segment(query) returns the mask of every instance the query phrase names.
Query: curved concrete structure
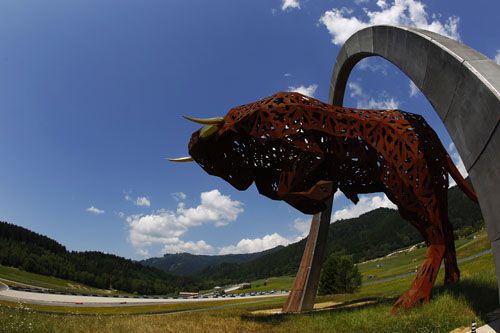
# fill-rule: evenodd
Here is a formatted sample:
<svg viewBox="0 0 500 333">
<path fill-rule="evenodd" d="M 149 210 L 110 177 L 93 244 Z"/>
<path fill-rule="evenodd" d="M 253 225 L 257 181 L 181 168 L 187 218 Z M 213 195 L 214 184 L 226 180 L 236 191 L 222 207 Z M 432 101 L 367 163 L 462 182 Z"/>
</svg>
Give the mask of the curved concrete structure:
<svg viewBox="0 0 500 333">
<path fill-rule="evenodd" d="M 372 56 L 380 56 L 391 62 L 405 73 L 423 93 L 432 105 L 444 123 L 468 171 L 479 200 L 494 254 L 498 281 L 500 282 L 500 138 L 498 126 L 500 119 L 500 66 L 478 52 L 456 41 L 435 33 L 417 28 L 389 26 L 372 26 L 359 31 L 347 40 L 338 54 L 331 81 L 329 102 L 336 105 L 342 105 L 346 86 L 350 72 L 361 59 Z"/>
</svg>

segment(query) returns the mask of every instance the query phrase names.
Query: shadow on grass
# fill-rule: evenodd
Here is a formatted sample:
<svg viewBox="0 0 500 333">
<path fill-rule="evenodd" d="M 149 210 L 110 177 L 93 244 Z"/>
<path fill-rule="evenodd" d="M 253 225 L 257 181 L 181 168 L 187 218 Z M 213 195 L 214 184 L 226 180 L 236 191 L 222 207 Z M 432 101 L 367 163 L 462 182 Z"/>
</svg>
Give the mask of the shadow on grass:
<svg viewBox="0 0 500 333">
<path fill-rule="evenodd" d="M 397 299 L 393 298 L 369 297 L 371 298 L 362 298 L 344 302 L 340 304 L 330 306 L 330 307 L 302 313 L 289 313 L 267 314 L 252 314 L 250 313 L 241 315 L 241 320 L 277 325 L 298 315 L 305 316 L 314 316 L 320 314 L 331 313 L 335 312 L 337 313 L 362 309 L 380 305 L 383 304 L 391 304 Z"/>
<path fill-rule="evenodd" d="M 463 297 L 470 305 L 476 314 L 484 321 L 488 322 L 487 313 L 488 313 L 498 308 L 498 289 L 491 284 L 484 280 L 472 279 L 468 279 L 459 282 L 459 283 L 436 287 L 434 289 L 433 293 L 435 297 L 443 293 L 449 293 L 456 297 Z"/>
</svg>

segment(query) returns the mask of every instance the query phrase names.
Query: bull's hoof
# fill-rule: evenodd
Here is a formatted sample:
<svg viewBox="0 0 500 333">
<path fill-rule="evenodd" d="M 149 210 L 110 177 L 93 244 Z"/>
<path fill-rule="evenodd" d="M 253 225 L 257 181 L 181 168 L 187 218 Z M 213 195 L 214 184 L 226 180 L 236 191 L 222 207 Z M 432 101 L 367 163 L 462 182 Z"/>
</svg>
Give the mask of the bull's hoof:
<svg viewBox="0 0 500 333">
<path fill-rule="evenodd" d="M 429 301 L 430 297 L 430 295 L 426 296 L 421 295 L 418 290 L 409 290 L 398 299 L 393 305 L 391 313 L 395 314 L 396 313 L 401 309 L 410 309 L 414 307 L 416 305 L 420 303 L 425 303 Z"/>
<path fill-rule="evenodd" d="M 446 274 L 444 283 L 445 285 L 450 284 L 456 283 L 459 282 L 459 273 L 457 272 L 452 272 L 454 273 Z"/>
</svg>

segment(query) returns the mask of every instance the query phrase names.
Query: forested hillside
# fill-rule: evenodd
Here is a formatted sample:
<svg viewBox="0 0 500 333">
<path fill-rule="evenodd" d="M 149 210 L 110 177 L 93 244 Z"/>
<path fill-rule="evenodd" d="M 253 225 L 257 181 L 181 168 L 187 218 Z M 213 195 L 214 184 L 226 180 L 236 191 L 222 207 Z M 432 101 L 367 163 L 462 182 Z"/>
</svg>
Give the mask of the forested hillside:
<svg viewBox="0 0 500 333">
<path fill-rule="evenodd" d="M 188 253 L 165 254 L 163 257 L 151 258 L 141 261 L 144 265 L 157 268 L 173 274 L 185 276 L 186 275 L 193 275 L 206 268 L 209 266 L 215 266 L 224 263 L 242 263 L 254 260 L 264 255 L 274 252 L 284 247 L 282 246 L 277 246 L 275 248 L 260 252 L 244 254 L 212 255 L 196 255 Z"/>
<path fill-rule="evenodd" d="M 167 258 L 167 265 L 157 265 L 167 270 L 171 269 L 168 259 L 175 258 L 170 264 L 181 263 L 183 272 L 194 272 L 192 277 L 177 276 L 153 267 L 148 267 L 134 261 L 113 255 L 96 252 L 83 252 L 67 251 L 65 247 L 51 239 L 28 230 L 5 222 L 0 222 L 0 264 L 17 267 L 32 272 L 80 282 L 95 287 L 106 289 L 110 288 L 143 294 L 166 294 L 182 290 L 192 290 L 209 289 L 215 285 L 245 281 L 273 276 L 292 275 L 296 273 L 305 244 L 305 239 L 285 247 L 280 247 L 256 254 L 219 256 L 198 256 L 187 254 L 168 255 L 161 259 Z M 393 251 L 422 241 L 421 237 L 412 225 L 401 218 L 396 210 L 380 208 L 353 219 L 337 221 L 331 225 L 328 236 L 327 255 L 334 253 L 350 255 L 357 262 L 383 256 Z M 457 235 L 469 234 L 481 228 L 484 224 L 479 206 L 468 199 L 456 186 L 449 190 L 449 207 L 450 219 Z M 207 267 L 202 271 L 197 271 L 200 266 Z"/>
<path fill-rule="evenodd" d="M 338 221 L 332 224 L 329 229 L 328 242 L 326 251 L 327 255 L 334 253 L 350 255 L 357 262 L 383 256 L 393 251 L 422 241 L 421 236 L 411 224 L 401 218 L 398 211 L 385 208 L 380 208 L 364 214 L 357 218 Z M 306 238 L 273 253 L 243 264 L 234 264 L 226 263 L 205 269 L 201 274 L 205 279 L 228 283 L 246 281 L 273 276 L 294 275 L 298 268 L 305 245 Z M 449 190 L 449 216 L 457 236 L 471 233 L 483 227 L 484 223 L 480 210 L 479 205 L 470 200 L 455 186 Z"/>
<path fill-rule="evenodd" d="M 194 278 L 178 277 L 155 268 L 144 266 L 137 262 L 113 255 L 96 252 L 69 252 L 66 248 L 50 238 L 43 236 L 21 227 L 4 222 L 0 222 L 0 264 L 10 266 L 18 267 L 30 272 L 53 276 L 83 283 L 95 287 L 106 289 L 113 288 L 119 290 L 144 294 L 166 294 L 181 290 L 189 290 L 208 287 L 207 285 L 199 283 Z"/>
</svg>

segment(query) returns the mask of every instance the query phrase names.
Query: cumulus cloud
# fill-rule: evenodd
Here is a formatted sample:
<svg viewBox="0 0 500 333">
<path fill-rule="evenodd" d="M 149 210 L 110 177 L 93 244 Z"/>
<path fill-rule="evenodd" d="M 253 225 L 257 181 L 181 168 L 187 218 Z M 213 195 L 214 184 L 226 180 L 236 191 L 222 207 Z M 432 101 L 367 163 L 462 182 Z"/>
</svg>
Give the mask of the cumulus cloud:
<svg viewBox="0 0 500 333">
<path fill-rule="evenodd" d="M 93 214 L 98 215 L 103 214 L 104 212 L 104 210 L 99 209 L 93 206 L 92 206 L 88 208 L 87 207 L 86 211 Z"/>
<path fill-rule="evenodd" d="M 318 85 L 316 84 L 312 84 L 308 86 L 301 85 L 296 87 L 291 86 L 290 88 L 289 86 L 289 91 L 293 92 L 297 92 L 302 94 L 306 96 L 313 97 L 318 87 Z"/>
<path fill-rule="evenodd" d="M 332 42 L 337 45 L 343 44 L 353 33 L 369 26 L 382 24 L 412 26 L 428 30 L 456 39 L 460 38 L 458 31 L 459 18 L 455 16 L 448 17 L 444 22 L 439 21 L 441 15 L 435 14 L 430 14 L 430 20 L 424 4 L 417 0 L 396 0 L 392 1 L 378 0 L 376 3 L 378 10 L 370 11 L 367 9 L 363 9 L 364 17 L 356 17 L 352 9 L 344 7 L 340 8 L 334 8 L 325 12 L 320 19 L 320 23 L 324 25 L 332 37 Z"/>
<path fill-rule="evenodd" d="M 456 147 L 452 141 L 448 147 L 448 152 L 458 170 L 459 170 L 462 177 L 466 178 L 468 175 L 468 173 L 464 164 L 461 158 L 456 149 Z M 457 184 L 456 183 L 453 178 L 449 177 L 449 187 L 455 186 Z"/>
<path fill-rule="evenodd" d="M 187 232 L 189 228 L 207 224 L 212 224 L 216 226 L 223 226 L 237 219 L 238 215 L 243 212 L 242 203 L 222 194 L 217 190 L 213 190 L 208 192 L 202 192 L 200 196 L 201 202 L 198 206 L 187 208 L 182 201 L 178 203 L 176 211 L 165 210 L 161 210 L 148 214 L 141 214 L 131 215 L 126 218 L 129 230 L 129 241 L 136 250 L 138 254 L 145 253 L 148 247 L 155 245 L 162 245 L 164 251 L 171 252 L 177 252 L 188 251 L 192 253 L 213 253 L 213 247 L 202 240 L 194 242 L 188 241 L 184 241 L 180 238 Z"/>
<path fill-rule="evenodd" d="M 497 50 L 497 52 L 494 58 L 495 62 L 500 65 L 500 50 Z"/>
<path fill-rule="evenodd" d="M 289 244 L 294 241 L 284 237 L 277 233 L 272 233 L 274 234 L 266 235 L 262 238 L 248 239 L 243 239 L 239 241 L 236 245 L 231 245 L 220 248 L 219 254 L 232 254 L 251 253 L 258 252 L 273 248 L 280 245 L 285 246 Z"/>
<path fill-rule="evenodd" d="M 348 87 L 350 91 L 350 96 L 354 98 L 355 97 L 363 97 L 364 95 L 362 88 L 360 84 L 355 82 L 349 82 L 348 85 Z"/>
<path fill-rule="evenodd" d="M 151 204 L 150 201 L 147 197 L 138 197 L 135 201 L 135 205 L 139 206 L 150 207 Z"/>
<path fill-rule="evenodd" d="M 292 227 L 295 231 L 299 232 L 299 234 L 298 238 L 303 238 L 307 236 L 309 232 L 311 223 L 311 218 L 298 218 L 294 220 Z"/>
<path fill-rule="evenodd" d="M 163 253 L 175 253 L 186 252 L 196 254 L 210 254 L 214 252 L 214 248 L 203 240 L 200 240 L 196 242 L 188 241 L 187 243 L 180 240 L 178 242 L 166 244 L 163 248 Z"/>
<path fill-rule="evenodd" d="M 369 70 L 372 72 L 379 72 L 386 76 L 388 75 L 388 63 L 384 59 L 377 57 L 370 57 L 362 60 L 357 64 L 355 68 L 357 69 L 364 70 Z"/>
<path fill-rule="evenodd" d="M 176 193 L 171 193 L 171 194 L 174 199 L 174 200 L 178 201 L 182 201 L 186 199 L 187 197 L 187 195 L 185 193 L 181 192 L 174 192 Z"/>
<path fill-rule="evenodd" d="M 335 211 L 332 217 L 332 221 L 335 221 L 343 219 L 348 219 L 358 217 L 363 214 L 375 209 L 383 207 L 388 208 L 397 209 L 397 206 L 389 200 L 385 194 L 378 195 L 366 195 L 360 196 L 359 201 L 356 205 L 352 203 L 339 210 Z"/>
<path fill-rule="evenodd" d="M 300 9 L 300 4 L 299 0 L 282 0 L 282 5 L 281 9 L 284 11 L 288 9 Z"/>
<path fill-rule="evenodd" d="M 192 226 L 200 225 L 208 222 L 212 222 L 217 226 L 222 226 L 226 225 L 230 222 L 236 220 L 237 217 L 243 210 L 241 202 L 232 200 L 229 196 L 222 195 L 218 190 L 212 190 L 212 191 L 200 193 L 201 203 L 199 206 L 192 208 L 185 208 L 184 202 L 179 203 L 177 210 L 179 221 L 187 225 Z"/>
<path fill-rule="evenodd" d="M 398 109 L 399 105 L 399 101 L 398 101 L 392 97 L 387 97 L 379 99 L 374 99 L 373 97 L 366 100 L 359 100 L 357 104 L 358 109 L 359 108 L 366 109 Z"/>
<path fill-rule="evenodd" d="M 366 109 L 397 109 L 399 106 L 399 101 L 394 98 L 390 96 L 385 92 L 379 93 L 376 98 L 370 96 L 369 94 L 365 93 L 360 83 L 354 82 L 348 82 L 349 93 L 350 97 L 357 99 L 357 108 Z"/>
<path fill-rule="evenodd" d="M 409 83 L 409 90 L 410 88 L 409 93 L 410 97 L 412 97 L 416 96 L 419 91 L 419 88 L 413 83 L 414 82 L 410 80 Z"/>
</svg>

